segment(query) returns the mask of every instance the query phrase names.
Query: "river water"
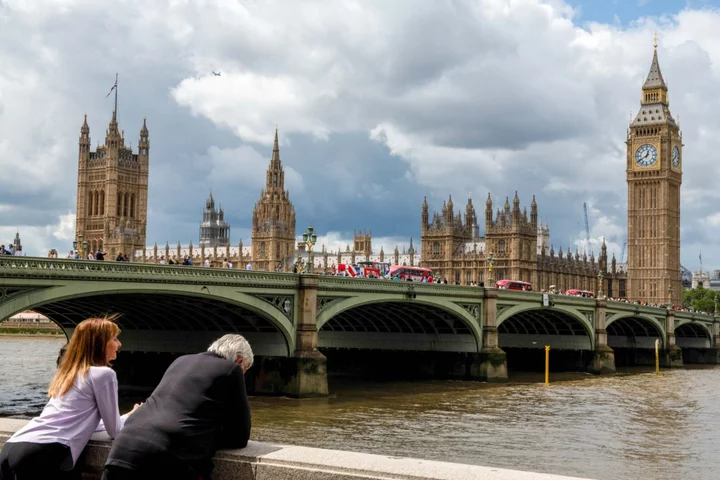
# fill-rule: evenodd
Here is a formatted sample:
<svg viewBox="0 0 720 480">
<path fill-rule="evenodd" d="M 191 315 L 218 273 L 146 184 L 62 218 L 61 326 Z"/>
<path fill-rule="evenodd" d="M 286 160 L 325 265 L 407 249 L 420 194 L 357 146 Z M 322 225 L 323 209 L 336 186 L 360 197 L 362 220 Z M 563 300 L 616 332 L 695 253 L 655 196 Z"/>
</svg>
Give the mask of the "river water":
<svg viewBox="0 0 720 480">
<path fill-rule="evenodd" d="M 576 374 L 553 376 L 552 380 L 564 379 L 546 387 L 538 375 L 515 375 L 514 382 L 497 386 L 474 382 L 331 383 L 331 398 L 298 400 L 284 398 L 252 397 L 253 440 L 399 456 L 403 456 L 602 479 L 717 479 L 717 456 L 720 445 L 720 367 L 662 371 L 660 376 L 647 372 L 598 377 Z M 28 417 L 37 414 L 45 403 L 45 389 L 54 372 L 57 353 L 64 340 L 52 338 L 22 338 L 0 337 L 0 416 Z M 120 402 L 130 407 L 134 399 L 123 397 Z"/>
</svg>

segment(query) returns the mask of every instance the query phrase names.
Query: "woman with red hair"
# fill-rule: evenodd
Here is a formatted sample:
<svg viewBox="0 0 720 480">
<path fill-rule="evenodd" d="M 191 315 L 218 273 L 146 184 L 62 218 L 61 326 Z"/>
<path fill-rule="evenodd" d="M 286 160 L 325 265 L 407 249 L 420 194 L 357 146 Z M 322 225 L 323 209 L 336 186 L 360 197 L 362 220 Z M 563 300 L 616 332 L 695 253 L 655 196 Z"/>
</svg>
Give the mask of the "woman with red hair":
<svg viewBox="0 0 720 480">
<path fill-rule="evenodd" d="M 48 391 L 49 401 L 39 417 L 34 418 L 7 440 L 0 454 L 0 480 L 19 480 L 79 478 L 79 472 L 72 472 L 77 459 L 101 421 L 110 438 L 114 438 L 122 428 L 126 417 L 119 414 L 117 377 L 110 364 L 116 357 L 121 344 L 118 338 L 120 331 L 117 325 L 109 318 L 90 318 L 78 324 L 68 344 Z"/>
</svg>

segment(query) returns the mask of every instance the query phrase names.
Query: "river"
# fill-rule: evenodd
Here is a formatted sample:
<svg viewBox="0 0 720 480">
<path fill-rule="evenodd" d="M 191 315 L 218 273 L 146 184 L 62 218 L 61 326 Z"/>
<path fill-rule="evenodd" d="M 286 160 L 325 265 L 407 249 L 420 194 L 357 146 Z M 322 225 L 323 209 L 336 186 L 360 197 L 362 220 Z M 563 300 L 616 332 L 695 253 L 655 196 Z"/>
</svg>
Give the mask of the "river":
<svg viewBox="0 0 720 480">
<path fill-rule="evenodd" d="M 661 371 L 660 377 L 650 372 L 598 377 L 579 374 L 554 375 L 551 380 L 565 379 L 545 387 L 534 374 L 511 376 L 512 383 L 496 385 L 472 382 L 331 383 L 331 398 L 299 400 L 267 397 L 252 397 L 253 440 L 492 466 L 602 479 L 659 479 L 670 478 L 717 479 L 717 456 L 720 439 L 720 367 Z M 45 389 L 54 372 L 57 353 L 64 340 L 53 338 L 22 338 L 0 337 L 0 416 L 27 417 L 38 413 L 45 402 Z M 121 402 L 129 406 L 134 399 L 122 398 Z"/>
</svg>

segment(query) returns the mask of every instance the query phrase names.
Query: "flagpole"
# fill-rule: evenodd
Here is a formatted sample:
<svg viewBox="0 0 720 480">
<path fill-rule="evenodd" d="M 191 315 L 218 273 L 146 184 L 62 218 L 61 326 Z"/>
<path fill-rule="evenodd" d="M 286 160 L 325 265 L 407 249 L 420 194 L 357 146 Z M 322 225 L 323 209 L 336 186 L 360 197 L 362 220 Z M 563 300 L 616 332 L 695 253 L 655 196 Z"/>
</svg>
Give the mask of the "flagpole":
<svg viewBox="0 0 720 480">
<path fill-rule="evenodd" d="M 116 71 L 116 79 L 115 86 L 116 84 L 115 91 L 115 100 L 114 98 L 115 106 L 115 113 L 117 119 L 117 110 L 118 106 L 117 99 L 118 89 L 117 85 L 118 79 L 118 74 Z"/>
</svg>

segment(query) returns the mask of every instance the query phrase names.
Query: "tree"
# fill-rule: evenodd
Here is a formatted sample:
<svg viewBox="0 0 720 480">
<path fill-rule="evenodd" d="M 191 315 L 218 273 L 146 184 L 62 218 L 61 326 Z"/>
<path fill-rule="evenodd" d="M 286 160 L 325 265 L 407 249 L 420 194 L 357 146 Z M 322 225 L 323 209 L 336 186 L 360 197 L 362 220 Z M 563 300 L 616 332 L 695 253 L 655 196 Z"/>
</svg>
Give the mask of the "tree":
<svg viewBox="0 0 720 480">
<path fill-rule="evenodd" d="M 699 286 L 694 289 L 684 290 L 683 295 L 683 308 L 691 308 L 697 311 L 712 313 L 715 313 L 715 305 L 716 299 L 720 301 L 720 292 L 707 289 L 702 286 Z"/>
</svg>

